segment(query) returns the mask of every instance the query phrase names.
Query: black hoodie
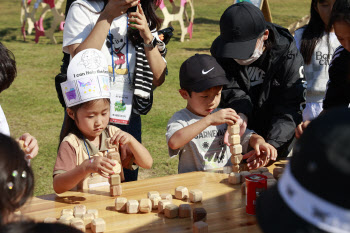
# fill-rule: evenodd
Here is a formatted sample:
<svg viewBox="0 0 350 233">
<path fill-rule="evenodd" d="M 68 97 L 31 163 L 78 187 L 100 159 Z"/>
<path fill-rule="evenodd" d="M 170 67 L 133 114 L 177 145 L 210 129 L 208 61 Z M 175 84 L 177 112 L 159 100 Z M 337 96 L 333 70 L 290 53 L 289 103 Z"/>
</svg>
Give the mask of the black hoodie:
<svg viewBox="0 0 350 233">
<path fill-rule="evenodd" d="M 305 102 L 306 81 L 304 77 L 303 63 L 303 59 L 297 48 L 293 37 L 286 28 L 270 23 L 266 23 L 269 30 L 269 44 L 260 58 L 268 60 L 261 61 L 265 74 L 264 80 L 259 86 L 259 90 L 254 92 L 250 91 L 251 86 L 248 74 L 247 69 L 252 66 L 261 59 L 248 66 L 242 66 L 237 63 L 231 58 L 221 58 L 216 55 L 217 38 L 213 43 L 211 49 L 211 53 L 223 67 L 230 82 L 231 83 L 223 87 L 221 102 L 219 107 L 224 108 L 233 108 L 236 112 L 245 114 L 248 118 L 248 128 L 253 130 L 261 136 L 278 150 L 278 156 L 284 156 L 288 153 L 287 148 L 294 136 L 295 127 L 302 121 L 302 112 Z"/>
</svg>

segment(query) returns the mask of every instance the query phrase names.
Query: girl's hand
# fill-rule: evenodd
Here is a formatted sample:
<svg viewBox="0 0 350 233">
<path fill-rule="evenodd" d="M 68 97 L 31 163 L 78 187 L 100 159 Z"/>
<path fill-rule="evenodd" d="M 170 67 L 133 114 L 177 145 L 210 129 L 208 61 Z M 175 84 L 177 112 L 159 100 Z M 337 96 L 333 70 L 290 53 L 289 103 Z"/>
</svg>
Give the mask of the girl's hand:
<svg viewBox="0 0 350 233">
<path fill-rule="evenodd" d="M 110 22 L 114 20 L 113 19 L 120 16 L 127 12 L 128 8 L 136 6 L 139 2 L 139 0 L 109 0 L 104 10 L 103 9 L 103 13 L 107 18 Z"/>
<path fill-rule="evenodd" d="M 106 174 L 114 174 L 113 167 L 114 166 L 116 165 L 113 161 L 105 157 L 100 156 L 96 156 L 89 160 L 87 160 L 85 161 L 86 169 L 87 173 L 97 173 L 106 178 L 111 178 Z"/>
<path fill-rule="evenodd" d="M 116 144 L 119 143 L 121 145 L 125 145 L 129 143 L 133 138 L 133 136 L 132 136 L 128 133 L 121 130 L 119 130 L 112 136 L 111 141 L 112 144 Z"/>
<path fill-rule="evenodd" d="M 38 143 L 35 137 L 34 137 L 28 133 L 24 133 L 18 140 L 23 140 L 24 142 L 25 151 L 26 155 L 26 159 L 31 159 L 35 157 L 38 153 L 39 148 Z"/>
<path fill-rule="evenodd" d="M 143 39 L 145 44 L 149 44 L 152 42 L 153 38 L 153 36 L 149 28 L 148 23 L 144 14 L 144 13 L 140 3 L 136 6 L 138 7 L 138 12 L 133 12 L 129 13 L 129 21 L 128 23 L 130 27 L 133 27 L 139 30 L 140 35 Z M 131 22 L 135 24 L 130 24 Z"/>
</svg>

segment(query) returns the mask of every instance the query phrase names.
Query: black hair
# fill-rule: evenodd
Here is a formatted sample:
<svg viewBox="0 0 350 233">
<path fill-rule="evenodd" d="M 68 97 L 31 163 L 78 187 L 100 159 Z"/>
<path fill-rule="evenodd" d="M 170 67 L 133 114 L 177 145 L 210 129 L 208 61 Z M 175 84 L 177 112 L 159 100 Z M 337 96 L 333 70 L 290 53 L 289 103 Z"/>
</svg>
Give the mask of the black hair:
<svg viewBox="0 0 350 233">
<path fill-rule="evenodd" d="M 0 229 L 0 233 L 48 233 L 46 232 L 55 233 L 80 233 L 83 232 L 71 226 L 66 225 L 59 223 L 44 223 L 42 222 L 36 223 L 32 221 L 23 221 L 21 222 L 16 222 L 10 223 L 1 227 Z"/>
<path fill-rule="evenodd" d="M 59 146 L 65 137 L 70 133 L 73 133 L 79 137 L 82 137 L 82 135 L 80 131 L 76 125 L 75 120 L 74 120 L 67 114 L 65 117 L 62 130 L 60 137 Z M 87 107 L 93 104 L 100 99 L 95 99 L 97 100 L 93 100 L 86 102 L 70 107 L 69 107 L 73 112 L 75 117 L 78 110 L 83 107 Z M 110 103 L 110 99 L 106 98 L 103 98 L 104 101 L 108 102 L 108 104 Z"/>
<path fill-rule="evenodd" d="M 32 170 L 25 159 L 25 154 L 22 150 L 19 145 L 15 140 L 10 137 L 0 133 L 0 185 L 1 189 L 0 208 L 0 225 L 6 223 L 11 214 L 24 205 L 27 200 L 33 195 L 34 183 L 34 176 Z"/>
<path fill-rule="evenodd" d="M 16 63 L 15 58 L 12 52 L 9 50 L 0 42 L 0 93 L 6 89 L 11 85 L 15 78 L 17 74 Z"/>
<path fill-rule="evenodd" d="M 306 25 L 301 39 L 300 50 L 301 53 L 303 57 L 305 64 L 310 64 L 313 53 L 316 46 L 316 45 L 322 36 L 324 32 L 329 30 L 322 20 L 318 12 L 316 11 L 317 3 L 321 3 L 325 1 L 326 0 L 313 0 L 311 1 L 310 12 L 310 20 L 308 24 Z"/>
<path fill-rule="evenodd" d="M 330 18 L 328 25 L 328 29 L 332 27 L 335 22 L 340 21 L 344 21 L 348 24 L 350 25 L 350 0 L 336 0 L 333 6 Z"/>
</svg>

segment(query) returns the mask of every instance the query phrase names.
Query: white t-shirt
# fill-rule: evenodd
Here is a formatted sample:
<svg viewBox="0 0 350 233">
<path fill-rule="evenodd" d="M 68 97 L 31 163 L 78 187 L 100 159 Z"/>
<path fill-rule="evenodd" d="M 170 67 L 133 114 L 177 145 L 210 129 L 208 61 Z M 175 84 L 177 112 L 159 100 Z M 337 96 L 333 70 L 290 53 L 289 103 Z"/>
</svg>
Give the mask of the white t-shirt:
<svg viewBox="0 0 350 233">
<path fill-rule="evenodd" d="M 231 154 L 229 148 L 224 142 L 224 136 L 227 129 L 227 123 L 215 126 L 210 126 L 194 138 L 188 143 L 182 147 L 176 150 L 172 150 L 169 146 L 168 149 L 170 158 L 179 154 L 178 174 L 187 172 L 208 170 L 222 167 L 232 165 L 230 160 Z M 194 114 L 185 108 L 175 113 L 169 121 L 168 123 L 166 136 L 167 142 L 175 132 L 196 122 L 203 118 Z M 253 131 L 247 129 L 243 136 L 241 138 L 241 143 L 243 148 L 243 152 L 247 152 L 250 138 Z M 221 109 L 215 109 L 213 112 L 214 113 Z"/>
<path fill-rule="evenodd" d="M 5 135 L 10 136 L 10 132 L 8 124 L 4 113 L 1 107 L 1 104 L 0 106 L 0 133 L 4 134 Z"/>
</svg>

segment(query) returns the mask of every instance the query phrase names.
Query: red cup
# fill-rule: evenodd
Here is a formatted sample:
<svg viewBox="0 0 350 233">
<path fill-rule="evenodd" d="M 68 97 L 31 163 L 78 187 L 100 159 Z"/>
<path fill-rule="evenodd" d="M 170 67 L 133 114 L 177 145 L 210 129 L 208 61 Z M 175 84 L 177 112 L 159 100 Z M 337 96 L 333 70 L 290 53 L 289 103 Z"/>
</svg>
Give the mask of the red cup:
<svg viewBox="0 0 350 233">
<path fill-rule="evenodd" d="M 262 191 L 266 190 L 267 188 L 267 178 L 265 175 L 259 174 L 252 174 L 245 177 L 246 187 L 246 213 L 251 215 L 255 215 L 256 213 L 255 206 L 256 208 L 256 199 Z"/>
</svg>

